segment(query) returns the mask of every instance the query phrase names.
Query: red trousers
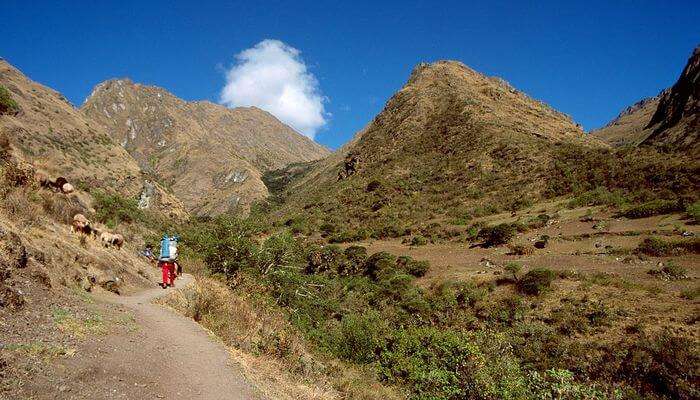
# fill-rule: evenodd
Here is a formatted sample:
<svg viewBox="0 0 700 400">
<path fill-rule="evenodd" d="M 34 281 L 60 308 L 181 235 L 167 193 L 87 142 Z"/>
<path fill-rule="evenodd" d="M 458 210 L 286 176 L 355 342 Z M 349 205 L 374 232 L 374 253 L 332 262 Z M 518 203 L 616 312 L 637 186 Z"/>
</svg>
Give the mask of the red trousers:
<svg viewBox="0 0 700 400">
<path fill-rule="evenodd" d="M 172 262 L 161 262 L 162 275 L 163 285 L 168 285 L 173 286 L 175 278 L 175 264 Z"/>
</svg>

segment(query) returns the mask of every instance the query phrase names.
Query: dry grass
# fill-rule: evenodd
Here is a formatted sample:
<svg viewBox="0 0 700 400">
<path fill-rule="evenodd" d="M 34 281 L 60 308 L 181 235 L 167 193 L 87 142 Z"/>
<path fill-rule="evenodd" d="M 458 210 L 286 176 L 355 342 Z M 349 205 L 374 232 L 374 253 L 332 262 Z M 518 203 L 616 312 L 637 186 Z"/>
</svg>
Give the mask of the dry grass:
<svg viewBox="0 0 700 400">
<path fill-rule="evenodd" d="M 5 196 L 0 203 L 0 207 L 19 225 L 25 228 L 39 225 L 41 222 L 42 210 L 40 206 L 35 200 L 37 200 L 35 192 L 26 188 L 12 188 L 7 191 Z"/>
<path fill-rule="evenodd" d="M 375 381 L 366 374 L 338 361 L 320 359 L 311 353 L 298 332 L 293 329 L 285 317 L 280 312 L 245 294 L 251 292 L 244 290 L 232 290 L 218 280 L 201 276 L 196 278 L 195 284 L 166 298 L 163 302 L 185 315 L 197 321 L 212 332 L 231 348 L 231 353 L 235 358 L 270 398 L 289 399 L 340 399 L 344 398 L 361 399 L 401 399 L 399 395 Z M 251 282 L 242 282 L 238 285 L 247 285 Z"/>
</svg>

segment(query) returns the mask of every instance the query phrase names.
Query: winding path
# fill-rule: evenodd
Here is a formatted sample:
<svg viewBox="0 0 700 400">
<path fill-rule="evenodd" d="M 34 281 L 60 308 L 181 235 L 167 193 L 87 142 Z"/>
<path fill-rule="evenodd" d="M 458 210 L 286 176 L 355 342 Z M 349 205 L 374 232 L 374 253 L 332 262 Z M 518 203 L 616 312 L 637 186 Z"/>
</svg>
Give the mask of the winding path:
<svg viewBox="0 0 700 400">
<path fill-rule="evenodd" d="M 71 398 L 174 399 L 231 400 L 263 400 L 262 396 L 242 374 L 240 368 L 232 364 L 227 349 L 195 322 L 167 308 L 152 303 L 153 300 L 166 294 L 173 289 L 153 288 L 132 296 L 110 296 L 108 301 L 116 304 L 133 315 L 138 328 L 127 334 L 110 335 L 89 351 L 95 355 L 88 361 L 84 360 L 74 366 L 82 384 L 77 397 L 67 396 Z M 176 281 L 176 289 L 185 286 L 193 281 L 192 276 L 186 274 Z"/>
</svg>

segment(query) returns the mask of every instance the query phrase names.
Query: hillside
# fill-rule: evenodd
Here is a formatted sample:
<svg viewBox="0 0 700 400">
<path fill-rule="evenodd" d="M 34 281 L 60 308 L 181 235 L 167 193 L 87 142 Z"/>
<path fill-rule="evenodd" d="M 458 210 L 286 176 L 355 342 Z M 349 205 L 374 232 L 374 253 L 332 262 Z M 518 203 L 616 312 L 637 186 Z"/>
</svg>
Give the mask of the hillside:
<svg viewBox="0 0 700 400">
<path fill-rule="evenodd" d="M 700 156 L 700 46 L 698 46 L 690 57 L 677 82 L 660 97 L 659 106 L 646 127 L 652 132 L 641 144 L 666 147 L 679 151 L 686 152 L 695 157 Z"/>
<path fill-rule="evenodd" d="M 653 98 L 644 100 L 628 108 L 604 128 L 591 132 L 592 135 L 615 146 L 632 145 L 652 146 L 668 151 L 683 153 L 697 159 L 700 155 L 700 47 L 696 47 L 676 83 Z"/>
<path fill-rule="evenodd" d="M 591 135 L 600 139 L 616 147 L 620 147 L 628 145 L 638 145 L 649 133 L 645 129 L 651 118 L 658 108 L 659 100 L 662 95 L 658 96 L 644 99 L 625 109 L 614 119 L 604 127 L 591 132 Z"/>
<path fill-rule="evenodd" d="M 289 215 L 297 211 L 336 225 L 352 221 L 383 221 L 387 224 L 422 222 L 445 215 L 462 216 L 477 209 L 499 208 L 515 209 L 539 197 L 548 190 L 546 177 L 555 160 L 557 147 L 607 148 L 605 144 L 589 137 L 567 116 L 513 88 L 501 79 L 486 77 L 457 62 L 442 61 L 432 64 L 421 64 L 412 73 L 406 85 L 390 99 L 380 114 L 347 145 L 330 157 L 316 164 L 302 177 L 292 181 L 286 192 L 289 201 L 283 213 Z"/>
<path fill-rule="evenodd" d="M 261 179 L 263 172 L 295 162 L 316 160 L 328 154 L 327 149 L 299 134 L 268 113 L 255 107 L 230 109 L 206 101 L 187 102 L 160 88 L 137 84 L 127 80 L 112 80 L 99 84 L 81 108 L 87 115 L 96 121 L 137 160 L 142 168 L 156 174 L 164 184 L 171 188 L 190 210 L 199 214 L 216 214 L 238 208 L 245 210 L 255 201 L 267 197 L 268 191 Z"/>
<path fill-rule="evenodd" d="M 8 90 L 18 110 L 0 117 L 0 130 L 8 137 L 15 156 L 31 164 L 38 170 L 53 178 L 63 176 L 76 187 L 88 190 L 101 189 L 110 192 L 116 192 L 125 197 L 137 199 L 143 194 L 150 198 L 149 203 L 159 208 L 166 209 L 180 215 L 184 213 L 182 206 L 176 198 L 151 181 L 134 160 L 124 149 L 117 145 L 103 129 L 73 107 L 60 93 L 32 81 L 4 60 L 0 60 L 0 84 Z"/>
</svg>

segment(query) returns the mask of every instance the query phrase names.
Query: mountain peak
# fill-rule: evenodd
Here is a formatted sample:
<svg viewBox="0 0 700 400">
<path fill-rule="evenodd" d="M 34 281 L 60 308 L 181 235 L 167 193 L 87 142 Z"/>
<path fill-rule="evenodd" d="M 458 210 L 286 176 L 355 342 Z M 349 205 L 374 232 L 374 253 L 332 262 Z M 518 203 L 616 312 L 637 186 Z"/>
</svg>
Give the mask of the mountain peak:
<svg viewBox="0 0 700 400">
<path fill-rule="evenodd" d="M 262 174 L 271 169 L 281 168 L 291 163 L 316 160 L 330 153 L 326 148 L 303 136 L 278 120 L 271 114 L 256 107 L 243 107 L 232 109 L 207 101 L 188 102 L 159 87 L 137 84 L 128 79 L 114 79 L 99 84 L 82 107 L 86 114 L 104 126 L 113 138 L 125 148 L 139 163 L 142 168 L 155 174 L 172 187 L 191 211 L 202 214 L 219 214 L 234 208 L 247 209 L 252 203 L 265 197 L 268 191 L 261 179 Z"/>
</svg>

